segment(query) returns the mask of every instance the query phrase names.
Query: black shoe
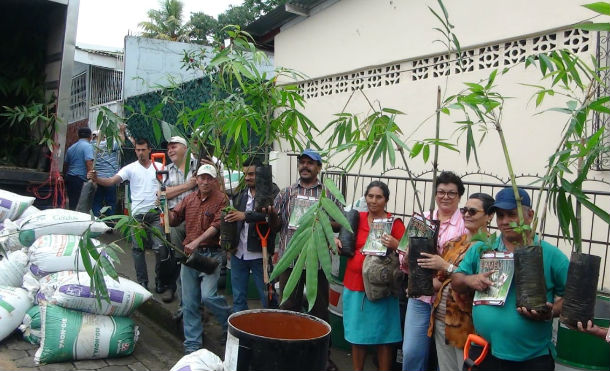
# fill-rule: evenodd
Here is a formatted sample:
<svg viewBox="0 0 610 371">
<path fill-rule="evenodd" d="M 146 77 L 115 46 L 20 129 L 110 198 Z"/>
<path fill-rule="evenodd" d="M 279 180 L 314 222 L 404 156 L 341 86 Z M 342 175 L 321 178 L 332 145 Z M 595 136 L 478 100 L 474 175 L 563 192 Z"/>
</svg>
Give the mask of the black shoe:
<svg viewBox="0 0 610 371">
<path fill-rule="evenodd" d="M 148 286 L 147 288 L 148 282 L 139 282 L 138 284 L 148 291 Z"/>
<path fill-rule="evenodd" d="M 176 291 L 169 289 L 167 289 L 163 294 L 161 298 L 163 302 L 168 303 L 172 302 L 174 299 L 174 292 Z"/>
<path fill-rule="evenodd" d="M 155 291 L 160 294 L 164 293 L 167 289 L 167 287 L 159 284 L 156 284 Z"/>
</svg>

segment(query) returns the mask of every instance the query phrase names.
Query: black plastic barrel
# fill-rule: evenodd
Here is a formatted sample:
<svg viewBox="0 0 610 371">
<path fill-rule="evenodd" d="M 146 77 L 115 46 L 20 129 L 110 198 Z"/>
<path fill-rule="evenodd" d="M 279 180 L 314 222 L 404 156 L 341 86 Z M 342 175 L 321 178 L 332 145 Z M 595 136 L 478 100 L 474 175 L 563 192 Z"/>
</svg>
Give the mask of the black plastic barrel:
<svg viewBox="0 0 610 371">
<path fill-rule="evenodd" d="M 228 320 L 228 334 L 225 353 L 225 369 L 229 371 L 256 370 L 326 370 L 331 329 L 327 322 L 310 315 L 289 311 L 270 309 L 255 309 L 238 312 L 231 315 Z"/>
</svg>

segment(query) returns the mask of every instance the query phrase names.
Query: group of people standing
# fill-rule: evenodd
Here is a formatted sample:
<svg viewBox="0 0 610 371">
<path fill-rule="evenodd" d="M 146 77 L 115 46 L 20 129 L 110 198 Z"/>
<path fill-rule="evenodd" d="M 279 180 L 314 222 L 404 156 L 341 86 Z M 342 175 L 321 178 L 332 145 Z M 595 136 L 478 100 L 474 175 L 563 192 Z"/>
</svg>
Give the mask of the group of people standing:
<svg viewBox="0 0 610 371">
<path fill-rule="evenodd" d="M 496 198 L 484 193 L 471 194 L 462 208 L 458 207 L 466 190 L 460 178 L 451 172 L 444 172 L 439 175 L 435 192 L 436 209 L 432 218 L 439 221 L 436 254 L 423 253 L 417 261 L 419 266 L 436 271 L 434 282 L 435 295 L 408 298 L 403 334 L 397 333 L 401 327 L 398 302 L 394 296 L 372 302 L 365 296 L 362 276 L 363 246 L 373 219 L 391 215 L 385 211 L 389 196 L 388 186 L 376 180 L 367 187 L 365 195 L 368 211 L 360 213 L 360 222 L 356 242 L 356 253 L 348 262 L 344 281 L 343 306 L 345 339 L 352 344 L 353 370 L 363 370 L 365 346 L 376 345 L 379 370 L 389 370 L 392 362 L 391 346 L 402 340 L 403 370 L 430 370 L 429 351 L 435 349 L 439 370 L 461 370 L 464 363 L 463 349 L 469 334 L 479 334 L 491 345 L 491 351 L 477 368 L 481 370 L 554 370 L 555 351 L 552 341 L 552 318 L 559 316 L 569 263 L 567 257 L 556 247 L 541 240 L 549 311 L 542 313 L 516 307 L 515 288 L 511 285 L 505 303 L 501 305 L 473 305 L 474 291 L 485 291 L 493 284 L 489 276 L 494 272 L 480 273 L 480 260 L 484 242 L 471 242 L 472 236 L 478 233 L 489 234 L 488 227 L 495 216 L 500 235 L 490 250 L 510 253 L 523 242 L 522 236 L 513 229 L 512 223 L 518 222 L 517 202 L 512 188 L 505 188 L 496 194 Z M 390 254 L 399 253 L 402 270 L 408 273 L 407 259 L 408 251 L 396 251 L 405 229 L 403 222 L 395 218 L 391 233 L 381 237 Z M 531 223 L 533 215 L 529 195 L 522 189 L 518 189 L 527 225 Z"/>
<path fill-rule="evenodd" d="M 490 250 L 511 253 L 522 241 L 522 236 L 512 228 L 518 220 L 517 203 L 512 188 L 503 189 L 493 196 L 483 193 L 472 193 L 460 209 L 465 188 L 460 178 L 451 172 L 442 172 L 437 179 L 435 193 L 436 209 L 431 219 L 438 220 L 437 254 L 422 254 L 417 262 L 422 267 L 436 271 L 434 282 L 435 296 L 409 297 L 403 327 L 398 299 L 393 296 L 371 301 L 366 295 L 362 271 L 365 255 L 362 251 L 375 219 L 392 217 L 386 210 L 391 195 L 388 186 L 380 181 L 370 182 L 364 195 L 368 210 L 359 214 L 359 226 L 355 233 L 355 253 L 347 262 L 342 299 L 345 340 L 352 344 L 353 370 L 363 370 L 367 346 L 376 346 L 379 370 L 389 370 L 392 366 L 395 346 L 402 341 L 403 370 L 429 370 L 429 350 L 435 350 L 439 370 L 461 370 L 463 363 L 463 350 L 469 334 L 477 333 L 490 343 L 491 351 L 478 367 L 482 370 L 554 370 L 555 351 L 552 341 L 552 318 L 559 315 L 567 276 L 568 259 L 556 246 L 534 239 L 542 248 L 548 311 L 540 312 L 516 307 L 515 288 L 511 285 L 504 305 L 473 305 L 474 292 L 487 290 L 492 284 L 490 272 L 480 273 L 482 242 L 472 242 L 472 236 L 478 233 L 489 234 L 488 228 L 495 216 L 500 235 Z M 322 167 L 322 158 L 317 152 L 307 149 L 298 156 L 298 181 L 281 191 L 275 187 L 275 204 L 262 210 L 254 210 L 256 167 L 261 165 L 255 158 L 247 160 L 243 169 L 245 187 L 232 198 L 234 209 L 224 216 L 225 222 L 238 222 L 238 232 L 233 238 L 234 251 L 230 254 L 233 307 L 229 307 L 225 298 L 217 293 L 220 264 L 212 274 L 201 273 L 189 267 L 165 263 L 173 258 L 171 250 L 154 233 L 147 236 L 156 257 L 156 291 L 163 294 L 163 301 L 174 301 L 177 278 L 181 285 L 181 304 L 184 326 L 184 351 L 189 354 L 203 346 L 203 334 L 200 309 L 201 302 L 214 314 L 226 333 L 228 316 L 232 312 L 247 309 L 247 285 L 252 275 L 264 308 L 270 305 L 263 278 L 262 240 L 256 230 L 256 223 L 267 223 L 270 233 L 268 246 L 272 249 L 277 238 L 279 258 L 283 255 L 296 228 L 291 219 L 296 199 L 303 196 L 313 200 L 319 198 L 324 188 L 318 177 Z M 216 163 L 187 158 L 187 141 L 180 136 L 169 139 L 168 155 L 173 162 L 168 166 L 167 197 L 170 211 L 171 243 L 187 254 L 198 254 L 221 262 L 226 253 L 220 246 L 219 232 L 223 208 L 230 204 L 219 180 L 220 170 Z M 159 228 L 158 187 L 155 170 L 150 159 L 151 147 L 145 139 L 134 142 L 137 160 L 110 176 L 101 176 L 90 165 L 91 152 L 79 141 L 75 150 L 69 149 L 67 161 L 72 163 L 76 157 L 85 159 L 84 168 L 67 174 L 66 184 L 83 182 L 82 172 L 100 186 L 111 187 L 128 180 L 130 184 L 131 214 L 152 228 Z M 394 218 L 390 232 L 382 236 L 381 243 L 389 254 L 399 254 L 400 268 L 408 274 L 407 259 L 409 252 L 397 249 L 406 230 L 401 218 Z M 310 313 L 328 322 L 328 282 L 323 272 L 319 269 L 317 298 Z M 280 309 L 299 311 L 303 309 L 303 288 L 306 280 L 303 274 L 290 297 L 283 300 Z M 134 239 L 133 253 L 138 283 L 148 288 L 148 279 L 142 246 L 137 246 Z M 533 216 L 530 197 L 523 189 L 518 189 L 526 224 L 531 224 Z M 281 293 L 293 269 L 289 268 L 279 276 Z M 588 324 L 584 324 L 591 333 L 604 332 Z M 328 370 L 337 369 L 329 357 Z M 187 162 L 193 171 L 185 171 Z M 336 232 L 339 226 L 333 222 L 333 228 Z"/>
</svg>

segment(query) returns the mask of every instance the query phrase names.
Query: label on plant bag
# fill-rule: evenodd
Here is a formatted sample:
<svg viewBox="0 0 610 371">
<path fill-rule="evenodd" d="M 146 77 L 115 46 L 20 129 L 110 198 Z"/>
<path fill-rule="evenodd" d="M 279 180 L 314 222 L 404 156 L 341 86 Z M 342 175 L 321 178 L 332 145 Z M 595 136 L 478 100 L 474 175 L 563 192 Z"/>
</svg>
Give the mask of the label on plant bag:
<svg viewBox="0 0 610 371">
<path fill-rule="evenodd" d="M 382 238 L 384 234 L 390 234 L 391 232 L 393 221 L 393 217 L 387 218 L 373 219 L 367 239 L 361 251 L 363 255 L 370 255 L 385 256 L 387 252 L 387 247 L 382 244 Z"/>
<path fill-rule="evenodd" d="M 489 280 L 493 283 L 484 291 L 475 291 L 473 302 L 474 305 L 490 305 L 503 306 L 506 300 L 512 281 L 514 274 L 514 264 L 513 253 L 499 252 L 487 252 L 481 255 L 479 268 L 479 273 L 494 272 L 489 276 Z"/>
<path fill-rule="evenodd" d="M 314 197 L 311 197 L 299 195 L 295 199 L 294 206 L 290 216 L 288 228 L 295 230 L 298 228 L 300 219 L 307 211 L 318 199 Z"/>
<path fill-rule="evenodd" d="M 407 253 L 408 251 L 409 237 L 422 237 L 433 238 L 437 227 L 437 225 L 427 218 L 423 217 L 419 214 L 414 214 L 410 219 L 408 224 L 407 224 L 405 232 L 399 243 L 398 250 Z"/>
</svg>

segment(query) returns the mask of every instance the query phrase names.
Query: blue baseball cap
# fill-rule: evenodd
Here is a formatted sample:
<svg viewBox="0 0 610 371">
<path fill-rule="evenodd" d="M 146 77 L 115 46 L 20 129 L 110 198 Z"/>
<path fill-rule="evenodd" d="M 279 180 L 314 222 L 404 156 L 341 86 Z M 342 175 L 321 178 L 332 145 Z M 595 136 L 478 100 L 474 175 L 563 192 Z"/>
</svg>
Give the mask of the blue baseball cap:
<svg viewBox="0 0 610 371">
<path fill-rule="evenodd" d="M 507 210 L 512 210 L 517 208 L 517 203 L 514 192 L 512 187 L 507 187 L 498 192 L 495 197 L 495 201 L 490 210 L 500 209 Z M 518 187 L 518 192 L 521 198 L 521 204 L 524 206 L 531 207 L 531 201 L 530 197 L 526 191 Z"/>
<path fill-rule="evenodd" d="M 297 155 L 297 159 L 299 159 L 304 156 L 306 156 L 313 160 L 318 162 L 319 165 L 322 165 L 322 162 L 321 157 L 317 152 L 312 149 L 306 149 L 302 151 L 302 152 L 298 157 Z"/>
</svg>

